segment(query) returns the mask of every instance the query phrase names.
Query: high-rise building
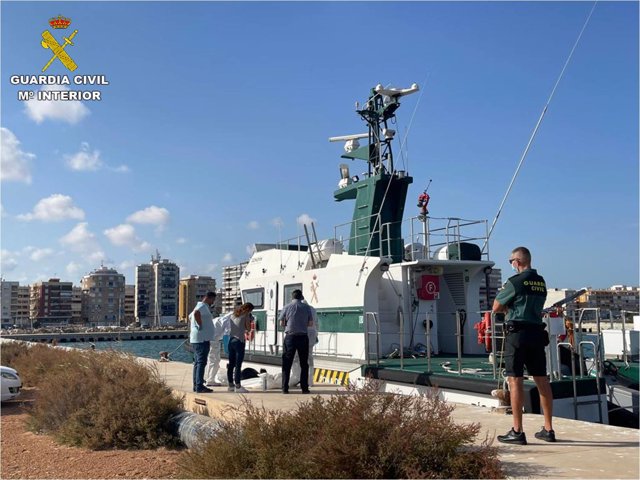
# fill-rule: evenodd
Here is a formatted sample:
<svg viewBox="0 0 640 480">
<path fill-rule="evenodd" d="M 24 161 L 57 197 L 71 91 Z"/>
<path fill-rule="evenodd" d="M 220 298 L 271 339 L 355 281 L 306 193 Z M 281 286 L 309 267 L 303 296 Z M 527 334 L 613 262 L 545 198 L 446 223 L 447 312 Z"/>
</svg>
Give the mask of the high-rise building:
<svg viewBox="0 0 640 480">
<path fill-rule="evenodd" d="M 125 324 L 129 325 L 135 322 L 135 285 L 125 285 L 125 291 L 124 314 Z"/>
<path fill-rule="evenodd" d="M 17 289 L 17 301 L 15 304 L 15 309 L 12 304 L 12 312 L 14 319 L 14 324 L 22 328 L 25 328 L 31 326 L 30 317 L 30 287 L 27 285 L 21 286 L 19 285 Z"/>
<path fill-rule="evenodd" d="M 82 305 L 82 315 L 84 322 L 94 326 L 121 326 L 124 322 L 124 303 L 125 277 L 114 269 L 103 266 L 83 277 L 81 281 L 83 298 Z"/>
<path fill-rule="evenodd" d="M 48 281 L 37 282 L 31 285 L 30 292 L 30 315 L 31 319 L 35 325 L 44 326 L 57 326 L 69 324 L 72 318 L 72 282 L 62 282 L 58 279 L 53 278 Z"/>
<path fill-rule="evenodd" d="M 138 265 L 136 269 L 136 280 L 135 309 L 136 319 L 141 325 L 158 326 L 177 323 L 178 313 L 179 277 L 179 267 L 174 263 L 166 259 L 162 259 L 157 252 L 155 257 L 152 256 L 150 263 Z"/>
<path fill-rule="evenodd" d="M 72 324 L 80 324 L 84 323 L 83 321 L 82 314 L 83 296 L 82 287 L 78 287 L 74 286 L 72 289 Z"/>
<path fill-rule="evenodd" d="M 186 322 L 190 313 L 192 312 L 197 302 L 201 300 L 205 296 L 208 291 L 216 292 L 216 280 L 209 276 L 192 275 L 187 278 L 180 279 L 179 296 L 179 313 L 178 317 L 181 322 Z"/>
<path fill-rule="evenodd" d="M 13 326 L 12 304 L 13 290 L 17 298 L 18 282 L 1 280 L 0 296 L 1 314 L 0 321 L 3 328 L 5 328 Z"/>
<path fill-rule="evenodd" d="M 242 303 L 241 292 L 239 286 L 239 281 L 248 263 L 247 261 L 242 263 L 223 267 L 223 281 L 222 304 L 222 312 L 225 313 L 232 312 L 236 305 Z"/>
<path fill-rule="evenodd" d="M 502 285 L 501 269 L 497 268 L 493 268 L 488 276 L 489 283 L 488 296 L 487 293 L 487 283 L 486 281 L 487 277 L 483 275 L 480 286 L 480 310 L 483 311 L 491 310 L 493 303 L 498 291 Z"/>
</svg>

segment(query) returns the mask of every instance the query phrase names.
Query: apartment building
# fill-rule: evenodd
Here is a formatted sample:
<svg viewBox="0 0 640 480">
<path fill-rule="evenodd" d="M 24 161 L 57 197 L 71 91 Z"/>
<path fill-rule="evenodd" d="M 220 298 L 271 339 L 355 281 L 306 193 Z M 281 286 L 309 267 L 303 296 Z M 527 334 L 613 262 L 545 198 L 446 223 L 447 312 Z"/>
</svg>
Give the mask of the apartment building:
<svg viewBox="0 0 640 480">
<path fill-rule="evenodd" d="M 73 286 L 72 289 L 72 320 L 71 320 L 73 324 L 83 324 L 82 311 L 82 307 L 83 303 L 82 299 L 83 295 L 82 291 L 82 287 Z"/>
<path fill-rule="evenodd" d="M 124 315 L 124 321 L 125 325 L 129 325 L 135 322 L 135 285 L 125 285 Z"/>
<path fill-rule="evenodd" d="M 1 311 L 1 327 L 6 328 L 16 326 L 20 328 L 30 327 L 29 306 L 29 286 L 20 286 L 18 281 L 6 281 L 0 279 L 1 287 L 0 289 L 1 293 L 0 301 Z"/>
<path fill-rule="evenodd" d="M 633 312 L 638 312 L 640 304 L 639 300 L 640 296 L 640 288 L 621 285 L 615 285 L 607 289 L 594 289 L 588 288 L 587 291 L 578 298 L 576 303 L 578 308 L 599 308 L 603 319 L 609 318 L 610 315 L 616 318 L 620 316 L 622 311 Z"/>
<path fill-rule="evenodd" d="M 70 323 L 72 319 L 72 307 L 73 287 L 71 282 L 61 282 L 60 279 L 53 278 L 46 281 L 38 282 L 31 285 L 30 290 L 30 316 L 34 326 L 46 327 L 47 326 L 57 326 L 66 325 Z"/>
<path fill-rule="evenodd" d="M 239 281 L 248 263 L 247 261 L 242 263 L 223 267 L 223 278 L 222 301 L 221 305 L 223 313 L 232 312 L 235 306 L 242 303 L 241 292 L 239 286 Z"/>
<path fill-rule="evenodd" d="M 83 277 L 81 281 L 82 289 L 82 321 L 94 327 L 99 326 L 120 326 L 124 324 L 125 277 L 114 269 L 103 266 Z"/>
<path fill-rule="evenodd" d="M 491 309 L 495 298 L 499 289 L 502 287 L 502 278 L 501 269 L 495 268 L 491 270 L 488 276 L 489 284 L 489 288 L 487 293 L 487 277 L 483 275 L 480 286 L 480 311 L 486 311 Z"/>
<path fill-rule="evenodd" d="M 192 275 L 187 278 L 180 279 L 179 292 L 179 310 L 178 317 L 180 322 L 186 322 L 190 313 L 194 308 L 197 302 L 201 300 L 208 291 L 216 292 L 216 280 L 209 276 Z"/>
<path fill-rule="evenodd" d="M 141 264 L 136 267 L 135 296 L 135 311 L 136 319 L 141 325 L 158 326 L 177 323 L 178 313 L 179 283 L 179 267 L 174 263 L 166 259 L 161 259 L 160 254 L 156 252 L 156 257 L 152 256 L 149 264 Z"/>
</svg>

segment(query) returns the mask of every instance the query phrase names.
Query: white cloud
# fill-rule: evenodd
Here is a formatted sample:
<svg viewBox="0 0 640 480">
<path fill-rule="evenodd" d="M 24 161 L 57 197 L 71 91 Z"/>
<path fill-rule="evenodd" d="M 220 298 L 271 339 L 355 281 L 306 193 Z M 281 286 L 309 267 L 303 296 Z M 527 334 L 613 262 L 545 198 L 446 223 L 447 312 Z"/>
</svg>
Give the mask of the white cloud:
<svg viewBox="0 0 640 480">
<path fill-rule="evenodd" d="M 259 223 L 256 221 L 250 221 L 248 225 L 247 226 L 248 229 L 255 230 L 259 229 Z"/>
<path fill-rule="evenodd" d="M 147 242 L 141 240 L 136 234 L 135 229 L 132 225 L 126 224 L 122 224 L 112 228 L 104 230 L 104 233 L 113 245 L 118 246 L 125 246 L 130 248 L 136 252 L 146 251 L 151 249 L 151 245 Z"/>
<path fill-rule="evenodd" d="M 204 273 L 211 275 L 212 274 L 216 273 L 218 269 L 218 264 L 206 264 L 204 268 Z"/>
<path fill-rule="evenodd" d="M 123 164 L 117 167 L 113 167 L 103 162 L 100 151 L 91 148 L 88 142 L 82 142 L 79 151 L 73 154 L 68 154 L 64 155 L 67 165 L 71 170 L 78 171 L 97 171 L 104 168 L 115 173 L 128 173 L 130 170 L 128 166 Z"/>
<path fill-rule="evenodd" d="M 30 256 L 31 260 L 36 261 L 40 261 L 51 256 L 54 252 L 54 250 L 50 248 L 44 248 L 42 249 L 34 249 L 31 254 Z"/>
<path fill-rule="evenodd" d="M 310 226 L 311 224 L 316 222 L 316 219 L 312 218 L 308 215 L 308 214 L 304 213 L 299 216 L 298 216 L 296 220 L 298 225 L 301 227 L 306 224 Z"/>
<path fill-rule="evenodd" d="M 73 204 L 72 198 L 68 196 L 60 194 L 54 194 L 49 197 L 40 200 L 35 206 L 32 213 L 18 215 L 17 218 L 24 221 L 39 220 L 49 222 L 60 221 L 66 219 L 75 219 L 80 220 L 84 219 L 84 211 Z"/>
<path fill-rule="evenodd" d="M 122 262 L 118 265 L 118 269 L 121 270 L 126 270 L 132 268 L 136 265 L 136 263 L 132 261 L 127 260 Z"/>
<path fill-rule="evenodd" d="M 0 179 L 3 181 L 18 181 L 30 184 L 32 180 L 30 169 L 30 162 L 36 158 L 34 154 L 25 152 L 20 149 L 20 142 L 14 134 L 9 129 L 2 127 L 0 130 L 1 143 L 0 154 Z"/>
<path fill-rule="evenodd" d="M 1 269 L 3 276 L 5 272 L 9 272 L 15 270 L 18 265 L 18 263 L 15 257 L 16 253 L 3 249 L 0 252 L 0 268 Z"/>
<path fill-rule="evenodd" d="M 88 223 L 84 222 L 78 224 L 68 233 L 59 239 L 61 244 L 73 251 L 81 254 L 85 260 L 93 264 L 106 260 L 106 254 L 102 250 L 95 234 L 88 229 Z"/>
<path fill-rule="evenodd" d="M 187 243 L 188 240 L 186 238 L 182 237 L 181 237 L 177 239 L 176 238 L 176 243 L 179 244 L 183 244 Z"/>
<path fill-rule="evenodd" d="M 233 255 L 232 257 L 231 253 L 225 253 L 225 254 L 222 259 L 223 262 L 232 262 L 233 260 Z"/>
<path fill-rule="evenodd" d="M 81 263 L 73 261 L 69 262 L 66 267 L 66 271 L 69 275 L 73 276 L 77 275 L 82 271 L 83 267 Z"/>
<path fill-rule="evenodd" d="M 159 227 L 163 227 L 169 221 L 170 215 L 168 210 L 164 208 L 155 206 L 151 206 L 136 212 L 127 217 L 126 221 L 132 223 L 157 225 Z"/>
<path fill-rule="evenodd" d="M 107 167 L 111 170 L 117 173 L 126 173 L 130 172 L 130 168 L 126 165 L 125 166 L 124 164 L 117 167 Z"/>
<path fill-rule="evenodd" d="M 45 100 L 41 101 L 34 98 L 25 102 L 25 112 L 29 118 L 39 124 L 48 119 L 64 121 L 70 124 L 76 124 L 90 113 L 89 109 L 80 101 Z M 52 85 L 44 85 L 40 90 L 47 91 L 54 91 L 69 90 L 68 86 Z"/>
<path fill-rule="evenodd" d="M 82 142 L 80 151 L 71 155 L 65 155 L 66 163 L 69 168 L 75 171 L 95 171 L 100 169 L 104 165 L 100 157 L 100 152 L 96 150 L 91 151 L 89 144 L 86 142 Z"/>
</svg>

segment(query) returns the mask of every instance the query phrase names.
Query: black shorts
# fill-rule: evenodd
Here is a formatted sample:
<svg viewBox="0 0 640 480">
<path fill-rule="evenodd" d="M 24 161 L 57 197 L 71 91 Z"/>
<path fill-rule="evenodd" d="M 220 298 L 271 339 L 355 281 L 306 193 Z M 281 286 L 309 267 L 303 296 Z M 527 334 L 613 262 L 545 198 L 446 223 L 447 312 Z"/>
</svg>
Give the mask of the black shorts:
<svg viewBox="0 0 640 480">
<path fill-rule="evenodd" d="M 505 344 L 504 358 L 505 366 L 505 376 L 516 377 L 523 377 L 524 373 L 524 367 L 526 366 L 528 375 L 535 376 L 547 376 L 545 348 L 549 341 L 548 333 L 542 328 L 533 327 L 507 333 Z"/>
</svg>

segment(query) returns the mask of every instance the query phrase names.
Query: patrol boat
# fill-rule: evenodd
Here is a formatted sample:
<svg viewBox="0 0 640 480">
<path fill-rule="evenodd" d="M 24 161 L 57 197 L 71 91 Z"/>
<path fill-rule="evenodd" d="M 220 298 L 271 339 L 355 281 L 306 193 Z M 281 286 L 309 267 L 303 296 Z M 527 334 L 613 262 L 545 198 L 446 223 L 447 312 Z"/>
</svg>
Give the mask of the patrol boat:
<svg viewBox="0 0 640 480">
<path fill-rule="evenodd" d="M 503 369 L 500 346 L 504 337 L 500 323 L 487 311 L 492 306 L 488 288 L 494 265 L 489 256 L 489 230 L 487 220 L 464 219 L 459 217 L 437 218 L 428 214 L 426 193 L 420 197 L 419 215 L 403 218 L 408 188 L 414 179 L 406 171 L 395 169 L 393 150 L 396 133 L 392 128 L 401 99 L 420 90 L 415 84 L 408 88 L 373 87 L 362 109 L 356 103 L 356 114 L 366 123 L 367 131 L 361 134 L 332 137 L 329 141 L 345 141 L 343 159 L 365 162 L 367 171 L 360 177 L 351 175 L 347 164 L 340 164 L 340 178 L 333 196 L 337 202 L 354 202 L 352 221 L 334 227 L 334 237 L 318 242 L 314 224 L 304 227 L 304 235 L 272 244 L 258 244 L 239 280 L 242 301 L 254 303 L 255 333 L 247 347 L 245 362 L 277 372 L 281 363 L 282 330 L 277 321 L 278 312 L 289 302 L 293 289 L 301 289 L 306 299 L 317 311 L 319 327 L 318 342 L 314 350 L 315 366 L 314 381 L 359 385 L 371 378 L 381 380 L 381 389 L 411 394 L 436 389 L 442 397 L 451 401 L 484 405 L 494 408 L 506 408 L 503 396 L 491 393 L 504 387 Z M 551 383 L 554 395 L 554 415 L 608 423 L 603 379 L 575 373 L 569 375 L 553 374 Z M 561 320 L 552 324 L 552 343 L 549 349 L 549 371 L 560 371 L 557 334 Z M 540 405 L 533 381 L 525 381 L 525 411 L 539 413 Z"/>
</svg>

